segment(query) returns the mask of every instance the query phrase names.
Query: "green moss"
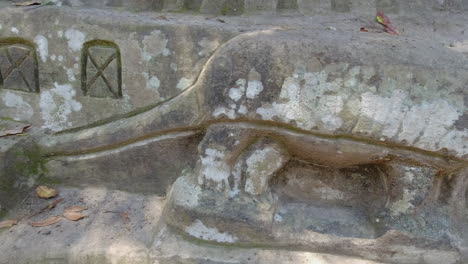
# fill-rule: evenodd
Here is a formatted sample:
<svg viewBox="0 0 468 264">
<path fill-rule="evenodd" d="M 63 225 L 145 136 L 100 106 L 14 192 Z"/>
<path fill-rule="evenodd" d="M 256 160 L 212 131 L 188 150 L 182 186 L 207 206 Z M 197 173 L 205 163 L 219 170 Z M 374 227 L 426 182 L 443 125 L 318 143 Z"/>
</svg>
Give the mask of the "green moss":
<svg viewBox="0 0 468 264">
<path fill-rule="evenodd" d="M 0 121 L 6 121 L 19 122 L 14 120 L 14 119 L 7 117 L 2 117 L 4 116 L 0 117 Z"/>
<path fill-rule="evenodd" d="M 221 14 L 225 16 L 231 16 L 242 15 L 244 11 L 244 1 L 242 0 L 229 0 L 231 1 L 226 1 L 221 9 Z"/>
<path fill-rule="evenodd" d="M 224 16 L 226 16 L 229 12 L 229 8 L 226 6 L 224 6 L 221 10 L 221 14 Z"/>
<path fill-rule="evenodd" d="M 43 156 L 38 146 L 33 144 L 32 146 L 18 150 L 16 153 L 17 157 L 15 165 L 16 173 L 18 175 L 25 177 L 41 175 L 45 174 L 47 171 L 45 165 L 47 161 Z"/>
<path fill-rule="evenodd" d="M 3 219 L 7 214 L 7 210 L 3 209 L 0 209 L 0 219 Z"/>
<path fill-rule="evenodd" d="M 57 185 L 62 183 L 63 182 L 59 179 L 50 177 L 43 175 L 39 177 L 38 182 L 39 184 L 48 185 Z"/>
</svg>

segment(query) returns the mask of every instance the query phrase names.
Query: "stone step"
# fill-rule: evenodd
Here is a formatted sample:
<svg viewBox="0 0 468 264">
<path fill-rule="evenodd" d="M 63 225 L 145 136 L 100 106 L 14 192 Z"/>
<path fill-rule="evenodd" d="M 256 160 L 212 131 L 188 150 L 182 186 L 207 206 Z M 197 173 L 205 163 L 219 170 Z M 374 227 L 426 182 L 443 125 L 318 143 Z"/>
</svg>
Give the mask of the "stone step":
<svg viewBox="0 0 468 264">
<path fill-rule="evenodd" d="M 105 264 L 109 263 L 154 264 L 192 264 L 196 263 L 215 264 L 239 263 L 246 264 L 295 264 L 318 263 L 330 264 L 334 263 L 353 264 L 379 264 L 379 262 L 358 259 L 353 257 L 278 249 L 226 247 L 222 245 L 217 245 L 194 243 L 163 225 L 157 224 L 164 211 L 165 198 L 155 195 L 144 195 L 107 189 L 97 185 L 80 189 L 61 186 L 56 186 L 63 201 L 51 210 L 22 221 L 9 229 L 0 233 L 0 264 L 26 264 L 37 263 L 60 264 Z M 49 217 L 63 214 L 64 209 L 73 206 L 82 206 L 88 209 L 82 212 L 87 216 L 76 222 L 63 219 L 58 223 L 43 227 L 31 227 L 30 222 L 40 221 Z M 11 211 L 7 218 L 13 219 L 30 214 L 52 202 L 38 199 L 32 192 L 15 210 Z"/>
<path fill-rule="evenodd" d="M 451 10 L 455 11 L 468 10 L 468 2 L 463 0 L 417 0 L 413 1 L 399 0 L 290 0 L 142 0 L 138 1 L 126 0 L 85 0 L 81 1 L 67 0 L 57 2 L 61 4 L 75 6 L 104 7 L 123 7 L 131 10 L 140 11 L 174 11 L 179 12 L 184 11 L 199 12 L 205 14 L 228 15 L 234 16 L 246 14 L 267 13 L 274 13 L 288 11 L 294 11 L 303 14 L 331 12 L 361 12 L 365 11 L 369 12 L 379 10 L 389 13 L 418 13 L 426 11 L 439 10 Z"/>
</svg>

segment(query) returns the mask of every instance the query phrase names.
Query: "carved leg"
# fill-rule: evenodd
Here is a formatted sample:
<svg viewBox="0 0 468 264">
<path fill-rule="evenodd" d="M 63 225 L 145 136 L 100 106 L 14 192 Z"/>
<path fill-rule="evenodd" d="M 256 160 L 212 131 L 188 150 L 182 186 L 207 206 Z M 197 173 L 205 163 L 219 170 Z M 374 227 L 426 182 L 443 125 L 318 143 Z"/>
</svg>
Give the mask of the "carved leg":
<svg viewBox="0 0 468 264">
<path fill-rule="evenodd" d="M 254 131 L 238 127 L 232 127 L 228 125 L 214 125 L 209 128 L 199 147 L 200 158 L 197 171 L 198 173 L 198 182 L 203 188 L 223 192 L 228 192 L 233 195 L 243 192 L 253 195 L 259 195 L 265 193 L 268 189 L 269 181 L 276 172 L 284 166 L 289 159 L 289 155 L 280 144 L 268 138 L 256 136 Z"/>
</svg>

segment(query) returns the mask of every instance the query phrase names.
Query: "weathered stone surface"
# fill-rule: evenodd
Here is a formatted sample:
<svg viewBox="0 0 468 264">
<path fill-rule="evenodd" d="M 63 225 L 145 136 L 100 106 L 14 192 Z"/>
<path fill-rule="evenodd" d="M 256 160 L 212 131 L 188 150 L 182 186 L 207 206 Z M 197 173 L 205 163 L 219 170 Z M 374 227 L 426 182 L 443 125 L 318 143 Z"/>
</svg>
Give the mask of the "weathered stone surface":
<svg viewBox="0 0 468 264">
<path fill-rule="evenodd" d="M 86 153 L 76 156 L 57 156 L 48 161 L 45 168 L 48 172 L 47 177 L 52 180 L 68 185 L 82 187 L 91 186 L 102 186 L 109 189 L 115 189 L 135 193 L 165 195 L 168 189 L 184 170 L 190 169 L 196 164 L 196 144 L 198 136 L 195 132 L 182 132 L 171 135 L 152 138 L 122 146 L 115 149 L 103 150 L 92 153 Z"/>
<path fill-rule="evenodd" d="M 116 8 L 139 12 L 144 11 L 155 11 L 198 12 L 208 14 L 237 15 L 257 13 L 272 13 L 288 11 L 298 11 L 303 14 L 318 13 L 328 13 L 332 12 L 347 13 L 351 12 L 362 13 L 362 12 L 369 13 L 379 10 L 394 14 L 404 13 L 409 14 L 421 14 L 435 11 L 467 11 L 468 6 L 465 0 L 416 0 L 412 1 L 400 0 L 375 0 L 371 1 L 365 0 L 258 0 L 233 0 L 229 1 L 223 0 L 131 0 L 83 0 L 79 1 L 73 0 L 56 0 L 57 5 L 66 5 L 76 7 L 111 8 Z M 405 7 L 412 7 L 408 9 Z"/>
<path fill-rule="evenodd" d="M 250 146 L 248 150 L 245 151 L 234 166 L 240 170 L 241 179 L 245 179 L 245 192 L 254 195 L 260 195 L 266 193 L 269 188 L 270 180 L 274 177 L 278 170 L 282 169 L 287 161 L 289 160 L 289 154 L 285 152 L 283 148 L 275 142 L 267 139 L 263 139 L 258 142 Z"/>
<path fill-rule="evenodd" d="M 462 2 L 354 1 L 201 1 L 82 1 L 58 2 L 87 8 L 51 6 L 0 9 L 3 43 L 16 39 L 36 52 L 41 93 L 26 93 L 8 88 L 0 89 L 0 116 L 31 122 L 36 129 L 32 135 L 0 140 L 0 205 L 9 210 L 8 218 L 18 218 L 45 205 L 26 195 L 30 188 L 42 181 L 57 182 L 67 206 L 83 201 L 90 209 L 90 218 L 73 224 L 68 222 L 37 231 L 24 222 L 1 234 L 0 263 L 22 263 L 51 261 L 80 263 L 273 263 L 322 261 L 346 263 L 465 263 L 467 258 L 468 141 L 467 106 L 468 60 L 463 33 L 468 24 L 465 15 L 450 12 Z M 400 15 L 390 16 L 402 35 L 394 36 L 378 30 L 374 16 L 377 9 Z M 177 11 L 181 13 L 130 13 L 140 8 Z M 198 12 L 220 15 L 256 14 L 240 17 L 198 16 Z M 58 20 L 43 26 L 44 17 L 53 17 Z M 61 206 L 44 215 L 60 215 Z M 313 252 L 333 253 L 340 256 L 321 255 Z M 167 195 L 165 202 L 153 195 Z M 322 15 L 304 17 L 300 13 Z M 364 26 L 371 32 L 359 32 Z"/>
<path fill-rule="evenodd" d="M 31 54 L 37 54 L 37 64 L 31 64 L 29 59 L 23 62 L 22 67 L 28 66 L 28 70 L 20 68 L 30 84 L 33 94 L 17 92 L 16 90 L 27 91 L 24 82 L 17 71 L 12 72 L 11 78 L 6 78 L 0 90 L 0 116 L 31 123 L 36 126 L 56 131 L 87 125 L 107 119 L 114 119 L 170 99 L 192 85 L 197 78 L 207 60 L 220 45 L 239 32 L 231 30 L 220 30 L 214 22 L 204 22 L 212 25 L 210 29 L 206 27 L 183 25 L 175 20 L 154 19 L 150 16 L 144 19 L 137 15 L 99 10 L 45 6 L 27 11 L 16 8 L 4 8 L 0 10 L 1 16 L 0 43 L 10 43 L 11 39 L 30 44 Z M 82 86 L 83 71 L 90 71 L 89 75 L 97 74 L 90 60 L 85 66 L 87 55 L 98 47 L 87 49 L 83 46 L 91 43 L 117 50 L 120 55 L 103 71 L 108 83 L 100 77 L 96 79 L 95 86 L 100 89 L 91 89 L 89 94 L 85 95 Z M 53 17 L 54 21 L 48 21 L 45 28 L 43 17 Z M 1 71 L 6 71 L 9 64 L 1 63 Z M 115 20 L 123 26 L 114 26 Z M 112 94 L 108 88 L 108 84 L 112 86 Z M 40 84 L 42 93 L 37 93 Z M 120 67 L 121 79 L 118 73 Z"/>
<path fill-rule="evenodd" d="M 465 103 L 461 95 L 466 93 L 464 86 L 466 79 L 465 58 L 446 48 L 439 49 L 440 55 L 436 61 L 428 52 L 434 48 L 418 42 L 416 48 L 404 40 L 389 39 L 386 43 L 369 36 L 366 43 L 362 45 L 362 39 L 354 39 L 352 34 L 322 32 L 321 42 L 315 41 L 312 31 L 278 31 L 247 35 L 236 38 L 220 49 L 205 68 L 196 85 L 164 106 L 157 107 L 136 117 L 132 117 L 122 126 L 111 123 L 72 134 L 66 134 L 50 139 L 44 139 L 48 145 L 57 145 L 56 149 L 62 151 L 75 148 L 74 140 L 78 139 L 80 150 L 95 146 L 104 146 L 116 141 L 125 141 L 135 135 L 135 128 L 151 131 L 167 130 L 182 126 L 193 126 L 210 120 L 237 119 L 259 120 L 284 123 L 300 129 L 321 133 L 351 135 L 433 151 L 447 149 L 451 154 L 460 157 L 467 155 L 466 130 L 457 128 L 456 124 L 465 112 Z M 172 122 L 172 124 L 161 123 L 161 119 L 154 117 L 162 114 L 165 108 L 175 109 L 170 115 L 183 115 L 189 123 Z M 391 48 L 395 40 L 401 47 L 398 51 Z M 410 52 L 409 56 L 395 56 L 400 51 Z M 200 109 L 188 114 L 186 108 Z M 90 136 L 96 133 L 107 135 L 103 137 Z M 284 60 L 273 60 L 284 55 Z M 393 111 L 386 111 L 391 104 Z M 146 123 L 143 127 L 135 123 Z M 204 117 L 203 121 L 194 116 Z M 190 98 L 200 98 L 196 102 Z M 344 47 L 339 43 L 348 43 Z M 432 65 L 430 69 L 423 65 Z M 441 90 L 442 85 L 448 90 Z M 54 141 L 61 142 L 58 146 Z M 109 136 L 118 133 L 116 137 Z"/>
</svg>

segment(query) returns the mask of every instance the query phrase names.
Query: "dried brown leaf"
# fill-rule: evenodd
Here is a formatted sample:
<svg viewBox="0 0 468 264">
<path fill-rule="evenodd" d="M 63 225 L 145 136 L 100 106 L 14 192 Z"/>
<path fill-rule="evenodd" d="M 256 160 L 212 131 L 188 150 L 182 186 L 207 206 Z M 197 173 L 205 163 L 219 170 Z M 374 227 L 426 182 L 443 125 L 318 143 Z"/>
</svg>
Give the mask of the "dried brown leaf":
<svg viewBox="0 0 468 264">
<path fill-rule="evenodd" d="M 385 26 L 384 28 L 385 32 L 386 32 L 393 35 L 399 35 L 398 29 L 397 31 L 392 25 L 388 25 L 390 26 Z"/>
<path fill-rule="evenodd" d="M 18 221 L 16 220 L 4 220 L 6 221 L 1 221 L 0 224 L 0 229 L 4 228 L 8 228 L 12 227 L 12 226 L 17 224 Z"/>
<path fill-rule="evenodd" d="M 66 218 L 72 221 L 77 221 L 87 216 L 81 213 L 82 212 L 74 211 L 65 211 L 63 215 Z"/>
<path fill-rule="evenodd" d="M 59 216 L 52 216 L 42 221 L 34 222 L 31 223 L 31 226 L 36 227 L 43 227 L 51 225 L 56 223 L 60 221 L 61 219 L 61 217 Z"/>
<path fill-rule="evenodd" d="M 27 1 L 25 2 L 19 2 L 15 3 L 15 6 L 28 6 L 37 5 L 41 5 L 41 2 L 35 1 Z"/>
<path fill-rule="evenodd" d="M 65 212 L 80 212 L 88 209 L 86 207 L 78 206 L 73 206 L 68 208 L 67 209 L 66 207 Z"/>
<path fill-rule="evenodd" d="M 53 198 L 53 197 L 57 196 L 58 192 L 54 189 L 46 186 L 45 185 L 41 185 L 36 188 L 36 192 L 39 197 L 45 199 Z"/>
<path fill-rule="evenodd" d="M 53 202 L 46 207 L 42 209 L 44 210 L 49 210 L 54 208 L 60 203 L 65 200 L 63 199 L 65 198 L 60 198 L 62 199 L 59 199 Z"/>
<path fill-rule="evenodd" d="M 129 216 L 127 212 L 120 212 L 120 215 L 125 222 L 129 221 Z"/>
<path fill-rule="evenodd" d="M 16 135 L 24 133 L 27 129 L 31 127 L 30 125 L 25 125 L 27 126 L 22 126 L 11 129 L 6 130 L 4 131 L 0 131 L 0 137 L 2 137 Z"/>
</svg>

